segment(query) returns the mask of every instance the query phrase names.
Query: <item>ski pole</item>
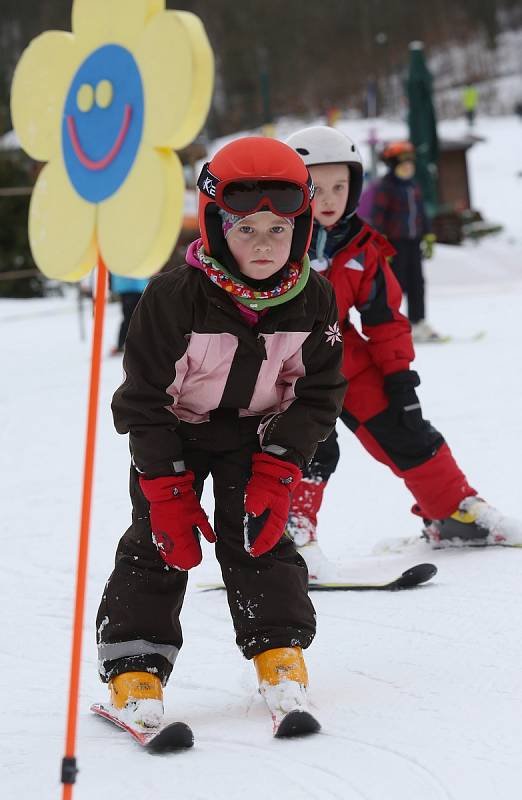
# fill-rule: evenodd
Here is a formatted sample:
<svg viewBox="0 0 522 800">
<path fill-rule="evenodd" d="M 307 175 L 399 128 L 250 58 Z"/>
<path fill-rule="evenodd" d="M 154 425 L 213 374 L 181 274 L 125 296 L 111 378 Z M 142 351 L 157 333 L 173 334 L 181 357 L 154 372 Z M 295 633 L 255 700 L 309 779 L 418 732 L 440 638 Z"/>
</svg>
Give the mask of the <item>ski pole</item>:
<svg viewBox="0 0 522 800">
<path fill-rule="evenodd" d="M 101 354 L 107 280 L 107 269 L 100 255 L 98 264 L 91 365 L 83 485 L 76 581 L 76 587 L 68 707 L 65 752 L 61 766 L 61 782 L 63 786 L 62 800 L 71 800 L 78 770 L 76 762 L 75 749 L 83 625 L 85 598 L 92 491 L 100 373 Z"/>
</svg>

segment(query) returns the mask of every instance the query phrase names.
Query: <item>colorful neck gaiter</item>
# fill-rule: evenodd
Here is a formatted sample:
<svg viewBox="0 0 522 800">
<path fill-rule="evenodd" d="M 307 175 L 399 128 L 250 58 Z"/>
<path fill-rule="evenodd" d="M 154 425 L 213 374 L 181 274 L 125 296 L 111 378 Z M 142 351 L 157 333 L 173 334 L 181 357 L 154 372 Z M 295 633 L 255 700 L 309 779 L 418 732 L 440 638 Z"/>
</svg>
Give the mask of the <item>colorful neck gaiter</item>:
<svg viewBox="0 0 522 800">
<path fill-rule="evenodd" d="M 281 278 L 274 287 L 262 289 L 254 289 L 241 281 L 229 272 L 217 261 L 205 253 L 203 244 L 197 248 L 197 257 L 201 268 L 213 282 L 225 291 L 231 294 L 235 300 L 257 311 L 286 302 L 299 294 L 306 285 L 309 276 L 310 264 L 306 256 L 302 265 L 290 263 L 280 271 Z"/>
</svg>

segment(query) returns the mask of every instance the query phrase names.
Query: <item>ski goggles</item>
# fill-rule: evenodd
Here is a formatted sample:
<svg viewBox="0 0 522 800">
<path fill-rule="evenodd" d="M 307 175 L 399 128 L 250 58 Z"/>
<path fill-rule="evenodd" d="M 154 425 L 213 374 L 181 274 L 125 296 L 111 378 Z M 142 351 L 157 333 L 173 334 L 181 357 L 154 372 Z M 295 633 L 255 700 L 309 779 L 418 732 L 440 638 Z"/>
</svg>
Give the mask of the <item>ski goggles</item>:
<svg viewBox="0 0 522 800">
<path fill-rule="evenodd" d="M 309 205 L 313 197 L 315 189 L 310 175 L 307 183 L 279 180 L 262 176 L 241 180 L 234 179 L 221 181 L 209 171 L 207 162 L 203 168 L 198 180 L 198 189 L 204 194 L 213 200 L 218 206 L 235 215 L 249 215 L 267 206 L 275 215 L 287 217 L 294 217 L 305 211 Z"/>
</svg>

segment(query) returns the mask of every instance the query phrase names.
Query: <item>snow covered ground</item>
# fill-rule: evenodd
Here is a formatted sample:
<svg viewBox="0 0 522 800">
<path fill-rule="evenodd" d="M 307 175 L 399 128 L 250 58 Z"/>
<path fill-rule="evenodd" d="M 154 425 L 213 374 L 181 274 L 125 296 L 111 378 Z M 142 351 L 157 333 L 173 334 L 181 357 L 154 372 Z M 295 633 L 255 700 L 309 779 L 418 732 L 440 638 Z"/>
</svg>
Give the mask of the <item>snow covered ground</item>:
<svg viewBox="0 0 522 800">
<path fill-rule="evenodd" d="M 237 651 L 224 595 L 198 592 L 196 584 L 219 575 L 211 546 L 204 544 L 205 563 L 192 574 L 183 614 L 185 644 L 166 692 L 167 718 L 188 720 L 195 732 L 196 748 L 183 754 L 153 758 L 88 711 L 90 703 L 106 698 L 96 674 L 94 616 L 118 539 L 129 521 L 127 441 L 113 431 L 108 403 L 122 375 L 118 360 L 104 359 L 77 747 L 80 773 L 74 795 L 79 800 L 171 799 L 258 800 L 266 797 L 375 800 L 514 800 L 520 793 L 522 694 L 521 580 L 522 550 L 457 551 L 421 554 L 438 565 L 440 573 L 430 585 L 405 593 L 313 595 L 318 615 L 318 637 L 307 653 L 313 701 L 324 728 L 320 736 L 288 742 L 272 740 L 270 720 L 257 691 L 253 667 Z M 59 770 L 63 749 L 90 346 L 80 341 L 73 295 L 62 299 L 0 302 L 3 380 L 0 389 L 0 472 L 2 476 L 1 563 L 3 637 L 0 649 L 0 682 L 4 719 L 0 734 L 0 782 L 2 799 L 43 800 L 60 797 Z M 477 148 L 473 184 L 482 209 L 492 218 L 509 220 L 505 235 L 461 248 L 440 247 L 428 268 L 430 321 L 439 331 L 459 335 L 487 331 L 481 342 L 419 346 L 416 365 L 422 377 L 421 397 L 426 415 L 443 431 L 465 471 L 479 491 L 507 514 L 522 517 L 519 464 L 522 439 L 520 318 L 522 306 L 522 179 L 515 180 L 521 128 L 515 119 L 480 121 L 490 140 Z M 369 575 L 384 568 L 369 555 L 380 538 L 416 534 L 419 522 L 409 513 L 412 498 L 396 478 L 369 458 L 348 430 L 339 425 L 343 460 L 332 481 L 320 521 L 322 546 L 331 557 Z M 390 575 L 419 560 L 416 552 L 384 559 Z M 109 306 L 105 353 L 115 338 L 120 310 Z M 210 488 L 203 502 L 211 510 Z"/>
</svg>

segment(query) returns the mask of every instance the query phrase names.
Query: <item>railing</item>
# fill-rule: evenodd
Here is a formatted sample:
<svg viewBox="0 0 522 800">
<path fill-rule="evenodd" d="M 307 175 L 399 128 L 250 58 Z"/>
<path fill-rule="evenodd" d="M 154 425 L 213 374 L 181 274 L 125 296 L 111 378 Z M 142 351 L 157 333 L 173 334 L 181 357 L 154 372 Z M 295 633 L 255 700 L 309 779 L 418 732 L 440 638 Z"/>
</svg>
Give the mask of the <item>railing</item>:
<svg viewBox="0 0 522 800">
<path fill-rule="evenodd" d="M 34 268 L 29 269 L 13 270 L 4 272 L 0 270 L 0 280 L 12 280 L 14 279 L 32 277 L 41 274 L 38 269 Z"/>
</svg>

